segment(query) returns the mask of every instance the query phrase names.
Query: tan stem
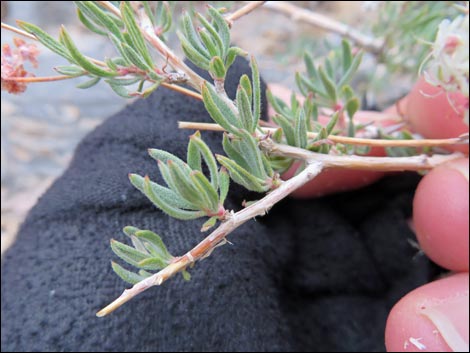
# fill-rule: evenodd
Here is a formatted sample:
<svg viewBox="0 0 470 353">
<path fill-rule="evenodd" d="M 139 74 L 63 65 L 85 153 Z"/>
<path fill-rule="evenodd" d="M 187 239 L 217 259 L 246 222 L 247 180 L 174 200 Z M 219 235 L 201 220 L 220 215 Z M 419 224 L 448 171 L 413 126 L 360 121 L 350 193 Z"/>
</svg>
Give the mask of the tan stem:
<svg viewBox="0 0 470 353">
<path fill-rule="evenodd" d="M 443 163 L 463 157 L 464 155 L 458 152 L 447 155 L 437 155 L 431 156 L 423 155 L 407 157 L 384 157 L 354 156 L 338 156 L 311 152 L 300 148 L 278 144 L 269 139 L 265 139 L 260 142 L 260 147 L 268 153 L 273 155 L 284 156 L 309 162 L 320 162 L 326 168 L 340 168 L 360 170 L 381 171 L 415 171 L 431 169 Z"/>
<path fill-rule="evenodd" d="M 5 29 L 10 31 L 21 35 L 33 40 L 37 40 L 37 38 L 33 35 L 15 27 L 1 22 L 1 28 Z"/>
<path fill-rule="evenodd" d="M 194 248 L 164 269 L 140 282 L 133 287 L 124 291 L 121 296 L 97 313 L 98 318 L 107 315 L 143 291 L 153 286 L 159 285 L 185 268 L 190 264 L 206 256 L 234 230 L 249 220 L 255 217 L 264 215 L 274 205 L 294 191 L 314 178 L 322 171 L 322 164 L 317 162 L 313 162 L 306 167 L 306 169 L 291 179 L 282 183 L 279 187 L 268 194 L 262 199 L 254 203 L 240 211 L 229 215 L 227 219 L 214 231 Z"/>
<path fill-rule="evenodd" d="M 120 9 L 115 6 L 109 1 L 96 1 L 96 3 L 103 7 L 112 13 L 116 16 L 120 18 L 121 18 L 121 14 Z"/>
<path fill-rule="evenodd" d="M 75 78 L 80 76 L 72 76 L 62 75 L 60 76 L 40 77 L 10 77 L 2 78 L 2 80 L 8 81 L 12 81 L 26 83 L 32 83 L 49 82 L 65 80 Z"/>
<path fill-rule="evenodd" d="M 161 85 L 162 86 L 171 90 L 173 90 L 180 93 L 188 96 L 202 101 L 202 96 L 198 93 L 185 88 L 180 86 L 163 82 Z"/>
<path fill-rule="evenodd" d="M 464 144 L 469 144 L 468 133 L 459 137 L 444 139 L 432 139 L 410 140 L 398 140 L 376 139 L 356 138 L 343 136 L 333 135 L 328 136 L 327 139 L 333 142 L 354 145 L 361 145 L 375 147 L 433 147 L 453 145 Z M 219 131 L 225 131 L 220 125 L 211 123 L 204 123 L 180 121 L 178 124 L 180 129 L 204 130 Z M 260 129 L 266 134 L 275 132 L 277 128 L 263 127 Z M 307 134 L 308 138 L 315 138 L 318 133 L 308 132 Z"/>
<path fill-rule="evenodd" d="M 233 22 L 242 17 L 248 14 L 257 8 L 263 5 L 267 1 L 251 1 L 246 4 L 246 5 L 225 17 L 226 21 L 228 22 L 230 26 L 234 23 Z"/>
<path fill-rule="evenodd" d="M 286 14 L 296 21 L 302 21 L 325 30 L 336 33 L 344 37 L 348 38 L 361 47 L 373 53 L 379 53 L 383 45 L 382 40 L 367 36 L 349 26 L 328 17 L 293 5 L 289 2 L 283 1 L 268 1 L 264 7 Z"/>
</svg>

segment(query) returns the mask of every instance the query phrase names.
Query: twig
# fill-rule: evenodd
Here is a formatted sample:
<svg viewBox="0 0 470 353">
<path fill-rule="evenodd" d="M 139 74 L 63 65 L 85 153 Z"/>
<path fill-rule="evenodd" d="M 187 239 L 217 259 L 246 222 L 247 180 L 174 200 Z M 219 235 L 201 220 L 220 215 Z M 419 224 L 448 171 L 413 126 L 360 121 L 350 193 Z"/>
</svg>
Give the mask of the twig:
<svg viewBox="0 0 470 353">
<path fill-rule="evenodd" d="M 361 47 L 373 53 L 379 53 L 383 45 L 382 40 L 367 36 L 349 26 L 323 15 L 295 6 L 288 2 L 284 1 L 268 1 L 264 7 L 283 13 L 292 17 L 291 19 L 303 21 L 325 30 L 336 33 L 344 37 L 348 38 Z"/>
<path fill-rule="evenodd" d="M 354 145 L 362 145 L 374 147 L 433 147 L 462 144 L 468 144 L 469 142 L 468 135 L 463 135 L 459 137 L 446 139 L 432 139 L 410 140 L 398 140 L 376 139 L 357 138 L 334 135 L 329 135 L 327 139 L 336 143 L 340 143 Z M 178 126 L 182 129 L 204 130 L 217 131 L 225 131 L 220 125 L 211 123 L 204 123 L 179 121 Z M 261 127 L 262 131 L 266 134 L 275 132 L 277 128 Z M 315 138 L 318 134 L 313 132 L 308 132 L 307 135 L 310 138 Z"/>
<path fill-rule="evenodd" d="M 180 86 L 163 82 L 160 85 L 171 90 L 173 90 L 183 94 L 202 101 L 202 96 L 198 93 L 185 88 Z"/>
<path fill-rule="evenodd" d="M 306 161 L 311 163 L 315 162 L 319 162 L 326 168 L 342 168 L 360 170 L 383 171 L 415 171 L 432 169 L 440 164 L 463 157 L 464 155 L 458 152 L 447 155 L 437 155 L 431 156 L 423 155 L 408 157 L 379 157 L 357 156 L 340 156 L 323 154 L 311 152 L 300 148 L 278 144 L 269 139 L 265 139 L 260 142 L 260 147 L 268 153 L 273 155 L 284 156 Z"/>
<path fill-rule="evenodd" d="M 58 81 L 76 78 L 77 77 L 83 76 L 84 75 L 74 76 L 60 75 L 60 76 L 38 77 L 6 77 L 1 79 L 7 81 L 12 81 L 24 83 L 34 83 L 49 82 Z"/>
<path fill-rule="evenodd" d="M 257 8 L 263 5 L 267 1 L 251 1 L 246 4 L 246 5 L 232 13 L 226 16 L 225 18 L 231 28 L 232 24 L 233 26 L 233 22 L 242 17 L 248 14 Z"/>
<path fill-rule="evenodd" d="M 313 162 L 306 167 L 306 169 L 291 179 L 282 183 L 279 187 L 268 194 L 262 199 L 254 203 L 248 207 L 236 213 L 229 215 L 227 220 L 194 248 L 174 262 L 162 270 L 138 283 L 130 289 L 124 291 L 121 296 L 97 313 L 98 318 L 107 315 L 140 293 L 153 286 L 159 285 L 185 268 L 192 263 L 209 255 L 219 243 L 223 242 L 226 236 L 234 230 L 249 220 L 255 217 L 264 215 L 271 207 L 297 189 L 311 180 L 321 172 L 322 168 L 322 164 L 317 162 Z"/>
<path fill-rule="evenodd" d="M 15 27 L 2 22 L 1 23 L 1 28 L 5 29 L 10 31 L 21 35 L 26 37 L 30 39 L 37 40 L 37 39 L 35 36 L 24 31 Z"/>
</svg>

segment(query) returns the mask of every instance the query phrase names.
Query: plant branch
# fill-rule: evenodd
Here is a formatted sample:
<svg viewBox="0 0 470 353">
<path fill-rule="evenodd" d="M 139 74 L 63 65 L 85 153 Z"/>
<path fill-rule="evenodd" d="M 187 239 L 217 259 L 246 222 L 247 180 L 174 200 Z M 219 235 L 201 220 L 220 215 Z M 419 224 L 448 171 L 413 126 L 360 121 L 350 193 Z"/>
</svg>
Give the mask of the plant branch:
<svg viewBox="0 0 470 353">
<path fill-rule="evenodd" d="M 264 7 L 283 13 L 289 16 L 294 20 L 298 21 L 302 21 L 325 30 L 338 34 L 349 39 L 361 47 L 373 53 L 379 53 L 383 45 L 382 40 L 367 36 L 351 27 L 323 15 L 298 7 L 286 1 L 268 1 Z"/>
<path fill-rule="evenodd" d="M 2 78 L 2 80 L 8 81 L 12 81 L 24 83 L 34 83 L 49 82 L 58 81 L 76 78 L 77 77 L 83 76 L 84 75 L 74 76 L 60 75 L 60 76 L 38 77 L 10 77 Z"/>
<path fill-rule="evenodd" d="M 246 5 L 232 13 L 226 16 L 225 18 L 231 28 L 232 24 L 233 26 L 233 22 L 242 17 L 248 14 L 257 8 L 263 5 L 267 1 L 251 1 L 246 4 Z"/>
<path fill-rule="evenodd" d="M 10 31 L 21 35 L 26 37 L 30 39 L 37 40 L 37 39 L 35 36 L 24 31 L 15 27 L 2 22 L 1 23 L 1 28 L 5 29 Z"/>
<path fill-rule="evenodd" d="M 359 170 L 382 171 L 415 171 L 431 169 L 443 163 L 463 157 L 464 155 L 458 152 L 447 155 L 437 155 L 431 156 L 423 155 L 408 157 L 379 157 L 357 156 L 340 156 L 323 154 L 311 152 L 300 148 L 278 144 L 269 139 L 265 139 L 260 142 L 260 147 L 268 153 L 273 155 L 284 156 L 306 161 L 310 163 L 319 162 L 326 168 L 342 168 Z"/>
<path fill-rule="evenodd" d="M 185 95 L 199 100 L 202 101 L 202 96 L 198 93 L 180 86 L 163 82 L 160 85 L 168 89 L 173 90 L 180 93 Z"/>
<path fill-rule="evenodd" d="M 362 145 L 374 147 L 433 147 L 453 145 L 464 144 L 469 144 L 469 139 L 468 134 L 464 134 L 459 137 L 446 139 L 432 139 L 410 140 L 398 140 L 376 139 L 357 138 L 334 135 L 329 135 L 327 139 L 336 143 L 341 143 L 353 145 Z M 226 131 L 220 125 L 211 123 L 204 123 L 179 121 L 178 126 L 182 129 L 204 130 L 217 131 Z M 268 127 L 261 127 L 262 131 L 266 134 L 275 132 L 278 128 Z M 310 138 L 315 138 L 318 134 L 313 132 L 308 132 L 307 135 Z"/>
<path fill-rule="evenodd" d="M 97 5 L 98 4 L 112 13 L 116 16 L 120 18 L 121 18 L 121 14 L 120 9 L 115 6 L 109 1 L 96 1 Z"/>
<path fill-rule="evenodd" d="M 131 2 L 138 16 L 140 24 L 140 29 L 145 38 L 160 54 L 168 63 L 176 69 L 184 72 L 189 77 L 188 83 L 200 93 L 203 84 L 205 80 L 188 66 L 158 37 L 151 21 L 149 17 L 148 17 L 142 4 L 138 4 L 135 2 Z"/>
<path fill-rule="evenodd" d="M 221 243 L 225 240 L 225 237 L 237 228 L 249 220 L 255 217 L 265 215 L 271 207 L 297 189 L 311 180 L 319 174 L 323 167 L 321 163 L 313 162 L 305 168 L 306 169 L 291 179 L 282 183 L 279 187 L 268 194 L 262 199 L 236 213 L 230 213 L 225 221 L 214 231 L 195 247 L 177 260 L 162 270 L 155 274 L 138 283 L 131 288 L 124 291 L 121 296 L 96 314 L 98 317 L 102 317 L 110 313 L 140 293 L 153 286 L 160 285 L 168 279 L 184 269 L 190 264 L 207 256 Z"/>
</svg>

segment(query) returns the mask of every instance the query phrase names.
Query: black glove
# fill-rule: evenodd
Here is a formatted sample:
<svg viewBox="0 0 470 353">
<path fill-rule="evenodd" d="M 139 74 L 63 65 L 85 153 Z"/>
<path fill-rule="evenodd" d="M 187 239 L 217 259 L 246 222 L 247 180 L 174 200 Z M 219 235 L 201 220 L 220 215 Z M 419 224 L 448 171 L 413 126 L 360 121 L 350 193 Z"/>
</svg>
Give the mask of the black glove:
<svg viewBox="0 0 470 353">
<path fill-rule="evenodd" d="M 233 244 L 220 247 L 207 259 L 195 265 L 190 283 L 178 276 L 145 292 L 108 317 L 96 318 L 95 313 L 118 296 L 126 286 L 111 270 L 110 259 L 117 260 L 109 248 L 110 237 L 125 242 L 121 229 L 128 224 L 159 233 L 172 253 L 179 256 L 192 248 L 205 236 L 199 232 L 201 221 L 177 221 L 157 210 L 127 179 L 129 171 L 156 178 L 157 165 L 147 154 L 147 148 L 162 148 L 184 158 L 190 131 L 177 129 L 176 120 L 209 121 L 209 117 L 201 102 L 161 88 L 148 99 L 138 101 L 112 117 L 85 138 L 78 147 L 71 165 L 47 192 L 29 214 L 14 244 L 5 255 L 2 265 L 1 339 L 2 351 L 273 351 L 309 350 L 328 351 L 341 350 L 356 351 L 383 350 L 383 331 L 388 310 L 399 297 L 430 278 L 433 269 L 423 257 L 413 257 L 416 251 L 407 243 L 413 236 L 406 225 L 417 177 L 400 175 L 383 181 L 365 190 L 310 201 L 286 200 L 275 206 L 268 216 L 248 222 L 228 237 Z M 246 62 L 238 59 L 230 72 L 227 85 L 229 95 L 233 97 L 240 75 L 250 70 Z M 228 203 L 239 210 L 241 200 L 257 198 L 236 187 L 231 190 Z M 202 136 L 214 151 L 220 152 L 221 133 L 207 132 Z"/>
</svg>

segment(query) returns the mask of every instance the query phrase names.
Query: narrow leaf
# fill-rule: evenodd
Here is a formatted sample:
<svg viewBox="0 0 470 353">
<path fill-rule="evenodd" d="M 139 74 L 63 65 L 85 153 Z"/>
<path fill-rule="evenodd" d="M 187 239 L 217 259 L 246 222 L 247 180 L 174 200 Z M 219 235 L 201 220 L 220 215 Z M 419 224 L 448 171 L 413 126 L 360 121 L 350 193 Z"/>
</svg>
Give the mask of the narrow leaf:
<svg viewBox="0 0 470 353">
<path fill-rule="evenodd" d="M 47 33 L 37 26 L 27 22 L 17 20 L 18 26 L 27 32 L 34 35 L 39 41 L 39 42 L 52 51 L 65 58 L 71 62 L 75 62 L 69 53 L 66 47 Z"/>
<path fill-rule="evenodd" d="M 335 127 L 338 121 L 339 117 L 339 112 L 335 112 L 331 117 L 330 120 L 327 125 L 326 128 L 327 135 L 330 135 Z"/>
<path fill-rule="evenodd" d="M 149 254 L 145 254 L 129 246 L 118 241 L 111 239 L 111 247 L 114 253 L 120 258 L 124 261 L 134 266 L 138 267 L 138 263 L 143 260 L 149 257 Z"/>
<path fill-rule="evenodd" d="M 220 170 L 219 175 L 219 201 L 221 205 L 223 205 L 227 196 L 229 189 L 230 179 L 227 171 L 223 166 Z"/>
<path fill-rule="evenodd" d="M 150 257 L 139 262 L 138 265 L 139 268 L 147 270 L 159 270 L 166 267 L 169 264 L 162 259 L 157 257 Z"/>
<path fill-rule="evenodd" d="M 202 171 L 202 165 L 201 154 L 193 139 L 190 139 L 187 150 L 187 163 L 189 167 L 193 170 L 197 170 Z M 199 137 L 200 137 L 200 132 L 198 131 L 194 134 Z"/>
<path fill-rule="evenodd" d="M 107 32 L 101 29 L 91 22 L 83 13 L 78 7 L 77 10 L 77 16 L 84 26 L 91 31 L 100 35 L 107 35 Z"/>
<path fill-rule="evenodd" d="M 349 83 L 353 76 L 356 72 L 362 60 L 363 53 L 361 50 L 361 52 L 355 55 L 353 60 L 349 68 L 338 83 L 336 87 L 340 88 Z"/>
<path fill-rule="evenodd" d="M 109 83 L 109 85 L 116 94 L 124 98 L 134 98 L 130 94 L 129 92 L 124 86 L 111 83 Z"/>
<path fill-rule="evenodd" d="M 227 72 L 235 60 L 237 56 L 247 57 L 248 53 L 240 48 L 236 47 L 232 47 L 230 48 L 229 48 L 226 55 L 225 56 L 225 63 Z"/>
<path fill-rule="evenodd" d="M 64 43 L 71 55 L 74 61 L 84 69 L 90 73 L 97 76 L 104 77 L 113 77 L 118 74 L 105 70 L 89 61 L 78 49 L 73 42 L 70 36 L 67 32 L 64 26 L 62 26 L 60 33 L 61 38 L 63 38 Z"/>
<path fill-rule="evenodd" d="M 299 109 L 295 120 L 294 133 L 296 147 L 305 148 L 307 143 L 307 131 L 305 114 L 303 109 Z"/>
<path fill-rule="evenodd" d="M 217 213 L 219 206 L 219 198 L 217 192 L 204 175 L 199 171 L 193 171 L 190 176 L 190 177 L 194 184 L 198 189 L 201 193 L 201 195 L 205 195 L 205 198 L 208 198 L 209 202 L 210 210 L 213 213 Z"/>
<path fill-rule="evenodd" d="M 170 160 L 167 163 L 167 165 L 171 176 L 173 180 L 176 192 L 182 197 L 189 202 L 197 206 L 201 210 L 211 207 L 207 204 L 207 200 L 201 199 L 198 189 L 194 186 L 192 181 L 189 175 L 184 172 L 179 166 Z"/>
<path fill-rule="evenodd" d="M 122 40 L 122 35 L 119 26 L 112 19 L 111 15 L 103 10 L 97 5 L 96 5 L 94 1 L 73 1 L 78 8 L 83 14 L 85 16 L 89 18 L 95 22 L 95 23 L 99 23 L 115 36 L 121 40 Z"/>
<path fill-rule="evenodd" d="M 215 45 L 218 49 L 220 52 L 216 55 L 224 57 L 224 51 L 224 45 L 222 40 L 216 29 L 214 27 L 206 18 L 199 13 L 196 14 L 203 27 L 208 31 L 215 43 Z"/>
<path fill-rule="evenodd" d="M 192 63 L 201 68 L 205 70 L 209 70 L 209 68 L 210 60 L 205 56 L 199 53 L 188 41 L 181 33 L 178 33 L 179 40 L 180 40 L 183 51 L 185 55 Z"/>
<path fill-rule="evenodd" d="M 243 186 L 249 190 L 259 192 L 264 192 L 268 190 L 268 188 L 265 184 L 264 181 L 257 178 L 241 167 L 233 161 L 223 156 L 218 155 L 217 158 L 220 164 L 224 166 L 229 172 L 232 179 L 237 183 Z"/>
<path fill-rule="evenodd" d="M 204 46 L 201 41 L 195 29 L 190 15 L 186 12 L 182 17 L 181 23 L 182 25 L 182 29 L 186 39 L 197 52 L 208 60 L 210 60 L 212 57 L 208 50 Z"/>
<path fill-rule="evenodd" d="M 214 56 L 210 62 L 210 66 L 209 71 L 210 72 L 213 79 L 217 79 L 221 80 L 225 79 L 226 73 L 225 67 L 223 62 L 221 58 L 217 56 Z"/>
<path fill-rule="evenodd" d="M 237 134 L 237 129 L 235 129 L 240 127 L 237 118 L 226 102 L 222 100 L 211 85 L 205 83 L 202 87 L 202 91 L 203 101 L 206 108 L 213 120 L 220 125 L 226 130 L 233 133 Z"/>
<path fill-rule="evenodd" d="M 234 139 L 231 141 L 226 133 L 224 133 L 223 138 L 223 148 L 228 157 L 244 168 L 249 170 L 249 166 L 245 158 L 241 153 L 238 148 L 239 144 L 235 143 L 236 139 Z"/>
<path fill-rule="evenodd" d="M 154 160 L 159 161 L 163 161 L 161 162 L 166 163 L 170 160 L 172 161 L 185 170 L 189 173 L 191 170 L 186 163 L 184 163 L 181 159 L 170 153 L 163 150 L 157 149 L 148 149 L 149 154 Z"/>
<path fill-rule="evenodd" d="M 196 146 L 201 154 L 205 162 L 209 169 L 211 179 L 211 183 L 213 187 L 217 190 L 219 181 L 218 178 L 218 172 L 217 165 L 216 161 L 212 152 L 205 142 L 199 136 L 195 134 L 195 135 L 191 136 L 191 141 L 193 141 Z"/>
<path fill-rule="evenodd" d="M 152 248 L 148 250 L 155 256 L 159 256 L 165 260 L 170 261 L 173 257 L 167 249 L 160 236 L 153 232 L 149 230 L 139 230 L 134 234 L 137 238 L 146 242 L 152 245 Z"/>
<path fill-rule="evenodd" d="M 200 231 L 203 232 L 205 232 L 212 228 L 216 223 L 218 219 L 216 216 L 212 216 L 214 217 L 209 218 L 203 225 Z"/>
<path fill-rule="evenodd" d="M 253 55 L 251 61 L 252 76 L 253 92 L 253 119 L 254 117 L 253 123 L 252 130 L 253 132 L 256 128 L 261 115 L 261 86 L 258 65 Z"/>
<path fill-rule="evenodd" d="M 353 58 L 351 50 L 351 47 L 349 43 L 346 39 L 342 39 L 342 58 L 343 72 L 347 72 L 351 65 Z"/>
<path fill-rule="evenodd" d="M 153 67 L 149 65 L 141 55 L 135 50 L 130 46 L 126 43 L 124 41 L 121 45 L 126 58 L 129 61 L 137 67 L 145 71 L 152 71 Z"/>
<path fill-rule="evenodd" d="M 256 130 L 253 129 L 254 121 L 253 123 L 254 118 L 251 109 L 250 102 L 245 90 L 240 86 L 237 90 L 236 96 L 237 106 L 243 127 L 247 130 L 252 133 Z"/>
<path fill-rule="evenodd" d="M 321 66 L 318 70 L 320 75 L 321 80 L 330 100 L 335 103 L 337 102 L 337 95 L 335 83 L 334 83 Z"/>
<path fill-rule="evenodd" d="M 89 80 L 75 86 L 78 88 L 83 89 L 87 89 L 92 87 L 99 83 L 101 79 L 100 77 L 94 77 Z"/>
<path fill-rule="evenodd" d="M 281 127 L 283 131 L 286 138 L 287 144 L 292 145 L 290 146 L 295 146 L 295 135 L 293 127 L 292 127 L 290 122 L 284 117 L 280 115 L 275 115 L 272 119 L 277 125 Z"/>
<path fill-rule="evenodd" d="M 201 211 L 188 211 L 176 208 L 166 203 L 160 198 L 158 194 L 156 194 L 150 186 L 150 182 L 148 178 L 144 181 L 144 191 L 147 197 L 160 209 L 172 217 L 183 220 L 189 220 L 199 218 L 205 216 L 205 213 Z"/>
<path fill-rule="evenodd" d="M 211 36 L 204 28 L 203 28 L 198 29 L 199 38 L 200 37 L 202 42 L 209 53 L 209 54 L 211 58 L 217 56 L 221 57 L 222 55 L 223 57 L 223 48 L 218 48 L 211 37 Z"/>
<path fill-rule="evenodd" d="M 64 66 L 58 66 L 53 69 L 58 72 L 60 74 L 70 76 L 80 76 L 86 74 L 87 72 L 80 67 L 75 65 L 68 65 Z"/>
<path fill-rule="evenodd" d="M 134 285 L 146 278 L 145 277 L 135 273 L 127 270 L 118 264 L 114 262 L 112 262 L 112 268 L 115 273 L 124 281 L 133 285 Z"/>
<path fill-rule="evenodd" d="M 213 7 L 209 5 L 208 10 L 208 11 L 211 16 L 213 20 L 213 23 L 218 33 L 219 34 L 223 44 L 223 51 L 224 55 L 226 54 L 230 46 L 230 30 L 227 23 L 225 19 L 220 13 L 220 12 Z"/>
<path fill-rule="evenodd" d="M 252 102 L 252 88 L 251 83 L 249 78 L 245 73 L 240 79 L 240 86 L 244 89 L 247 96 L 249 100 L 249 104 L 251 108 Z"/>
</svg>

